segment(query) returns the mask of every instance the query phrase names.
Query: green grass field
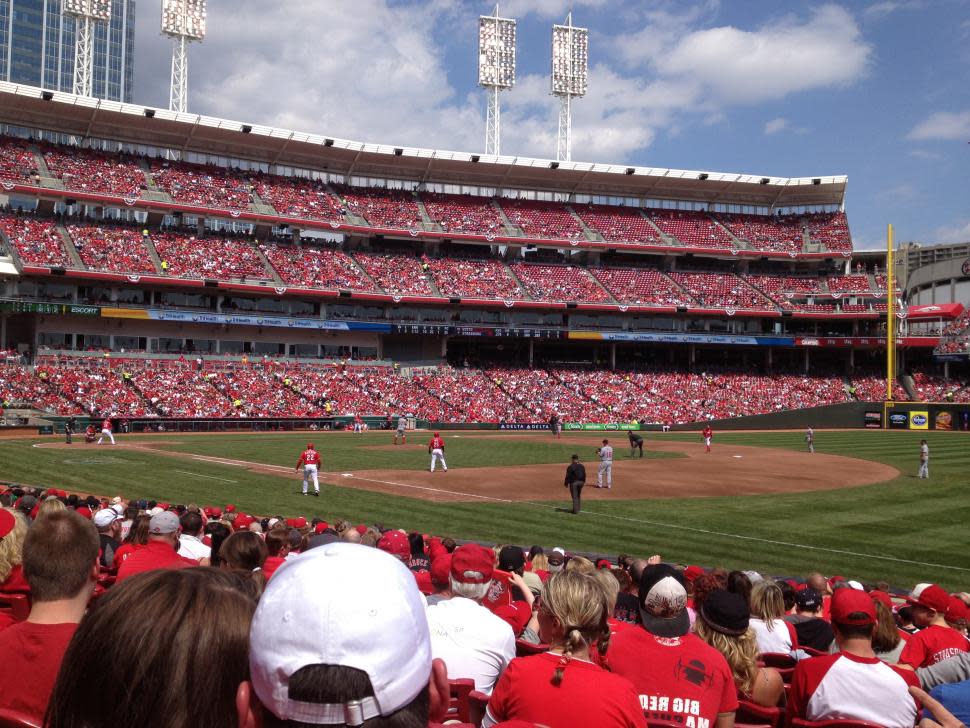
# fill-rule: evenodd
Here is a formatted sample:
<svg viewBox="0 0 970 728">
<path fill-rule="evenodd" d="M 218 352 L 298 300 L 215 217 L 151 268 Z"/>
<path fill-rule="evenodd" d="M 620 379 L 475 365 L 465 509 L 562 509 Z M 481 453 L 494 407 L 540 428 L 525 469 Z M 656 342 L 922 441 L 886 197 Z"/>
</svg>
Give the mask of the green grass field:
<svg viewBox="0 0 970 728">
<path fill-rule="evenodd" d="M 70 449 L 32 448 L 31 444 L 55 439 L 0 440 L 0 478 L 10 481 L 62 487 L 81 493 L 111 494 L 197 504 L 236 504 L 241 510 L 259 514 L 319 516 L 421 530 L 461 538 L 551 546 L 607 554 L 661 555 L 673 561 L 731 568 L 753 568 L 775 574 L 803 574 L 813 569 L 868 580 L 886 579 L 904 588 L 918 581 L 937 581 L 949 589 L 970 588 L 970 551 L 966 532 L 970 516 L 970 437 L 966 433 L 857 431 L 816 433 L 817 451 L 887 463 L 902 471 L 893 481 L 834 491 L 782 495 L 654 500 L 614 500 L 587 504 L 579 517 L 556 512 L 551 507 L 564 504 L 561 489 L 550 488 L 550 501 L 439 503 L 361 491 L 339 482 L 328 486 L 320 499 L 301 497 L 298 474 L 263 475 L 223 464 L 176 458 L 150 452 L 76 444 Z M 448 434 L 450 467 L 563 463 L 577 447 L 567 434 L 561 442 L 538 441 L 529 435 L 507 440 L 486 439 L 483 433 Z M 282 434 L 143 437 L 171 450 L 292 467 L 308 436 L 304 434 Z M 328 472 L 376 468 L 421 469 L 428 465 L 423 449 L 376 449 L 365 447 L 390 443 L 387 432 L 357 436 L 341 433 L 316 436 Z M 804 447 L 802 433 L 718 433 L 716 443 L 799 449 Z M 918 441 L 925 436 L 931 447 L 931 480 L 916 480 Z M 647 449 L 655 439 L 697 441 L 697 434 L 646 434 Z M 141 438 L 119 435 L 121 441 L 134 442 Z"/>
</svg>

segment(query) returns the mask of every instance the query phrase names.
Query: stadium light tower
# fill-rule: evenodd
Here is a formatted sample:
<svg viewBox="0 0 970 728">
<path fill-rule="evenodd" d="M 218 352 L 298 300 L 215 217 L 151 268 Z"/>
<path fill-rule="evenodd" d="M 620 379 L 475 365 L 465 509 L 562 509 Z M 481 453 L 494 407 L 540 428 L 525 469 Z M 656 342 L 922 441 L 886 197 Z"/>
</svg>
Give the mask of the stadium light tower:
<svg viewBox="0 0 970 728">
<path fill-rule="evenodd" d="M 188 98 L 188 67 L 187 46 L 189 42 L 203 40 L 206 33 L 206 0 L 162 0 L 161 28 L 163 33 L 174 40 L 172 60 L 169 110 L 186 113 Z"/>
<path fill-rule="evenodd" d="M 479 85 L 485 88 L 488 100 L 485 139 L 485 153 L 497 155 L 500 153 L 500 117 L 499 94 L 501 90 L 512 88 L 515 82 L 515 48 L 516 20 L 499 17 L 497 4 L 492 16 L 480 16 L 479 31 Z"/>
<path fill-rule="evenodd" d="M 571 98 L 585 96 L 588 86 L 588 28 L 575 28 L 572 24 L 572 15 L 570 11 L 564 25 L 554 25 L 552 31 L 552 63 L 551 84 L 552 94 L 560 98 L 560 109 L 558 126 L 557 159 L 563 161 L 571 161 Z"/>
<path fill-rule="evenodd" d="M 91 97 L 93 93 L 93 44 L 95 23 L 109 21 L 111 13 L 111 0 L 64 0 L 62 11 L 65 16 L 74 18 L 76 31 L 75 56 L 73 82 L 73 91 L 75 95 Z"/>
</svg>

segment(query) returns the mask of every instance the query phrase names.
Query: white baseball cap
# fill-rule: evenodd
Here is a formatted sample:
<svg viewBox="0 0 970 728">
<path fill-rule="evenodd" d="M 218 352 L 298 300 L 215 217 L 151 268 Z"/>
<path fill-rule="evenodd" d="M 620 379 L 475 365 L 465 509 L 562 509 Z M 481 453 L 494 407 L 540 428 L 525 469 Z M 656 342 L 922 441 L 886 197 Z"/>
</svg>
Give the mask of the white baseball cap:
<svg viewBox="0 0 970 728">
<path fill-rule="evenodd" d="M 105 528 L 121 517 L 121 516 L 112 509 L 108 508 L 97 511 L 93 519 L 95 526 L 100 529 Z"/>
<path fill-rule="evenodd" d="M 349 543 L 333 543 L 310 550 L 283 564 L 270 581 L 260 601 L 251 626 L 250 665 L 253 688 L 262 705 L 280 719 L 316 724 L 338 724 L 359 725 L 372 717 L 391 714 L 412 702 L 429 683 L 432 659 L 425 602 L 410 571 L 399 560 L 377 549 Z M 344 704 L 320 704 L 291 699 L 288 694 L 289 678 L 303 667 L 322 664 L 355 668 L 367 673 L 375 695 Z"/>
</svg>

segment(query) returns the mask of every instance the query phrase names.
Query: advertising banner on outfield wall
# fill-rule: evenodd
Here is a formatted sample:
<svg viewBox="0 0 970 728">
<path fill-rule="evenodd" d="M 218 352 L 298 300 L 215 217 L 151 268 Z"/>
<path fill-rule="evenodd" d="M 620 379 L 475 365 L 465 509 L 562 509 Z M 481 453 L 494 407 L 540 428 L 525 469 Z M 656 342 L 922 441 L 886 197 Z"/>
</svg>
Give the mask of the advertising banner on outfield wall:
<svg viewBox="0 0 970 728">
<path fill-rule="evenodd" d="M 503 423 L 498 423 L 498 430 L 549 430 L 549 423 Z"/>
<path fill-rule="evenodd" d="M 890 429 L 907 429 L 909 425 L 909 415 L 905 412 L 891 412 L 888 417 L 888 424 Z"/>
<path fill-rule="evenodd" d="M 873 429 L 882 429 L 882 412 L 878 411 L 866 411 L 864 422 L 866 428 Z"/>
<path fill-rule="evenodd" d="M 929 415 L 928 411 L 911 411 L 909 414 L 909 423 L 910 429 L 919 430 L 925 430 L 929 429 Z"/>
<path fill-rule="evenodd" d="M 564 423 L 564 430 L 583 431 L 603 431 L 636 430 L 642 429 L 638 423 Z"/>
</svg>

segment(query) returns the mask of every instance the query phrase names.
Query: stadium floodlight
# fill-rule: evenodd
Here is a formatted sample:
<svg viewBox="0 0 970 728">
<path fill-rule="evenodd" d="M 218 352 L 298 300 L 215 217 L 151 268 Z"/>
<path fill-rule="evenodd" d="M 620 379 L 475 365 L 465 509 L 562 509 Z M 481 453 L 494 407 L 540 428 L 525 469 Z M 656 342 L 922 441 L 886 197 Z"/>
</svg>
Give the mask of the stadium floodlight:
<svg viewBox="0 0 970 728">
<path fill-rule="evenodd" d="M 479 25 L 479 85 L 485 88 L 488 100 L 487 109 L 485 143 L 485 153 L 498 155 L 500 151 L 500 117 L 499 94 L 501 90 L 512 88 L 515 82 L 516 58 L 516 20 L 499 17 L 498 4 L 492 16 L 480 16 Z"/>
<path fill-rule="evenodd" d="M 560 98 L 560 108 L 558 128 L 557 159 L 563 161 L 571 161 L 571 101 L 573 97 L 581 97 L 586 94 L 588 86 L 588 29 L 572 26 L 572 15 L 570 11 L 564 25 L 554 25 L 552 31 L 552 57 L 551 88 L 552 94 Z"/>
<path fill-rule="evenodd" d="M 111 13 L 111 0 L 64 0 L 61 11 L 65 16 L 75 18 L 75 56 L 73 80 L 73 94 L 89 97 L 93 95 L 93 46 L 94 24 L 100 22 L 109 22 Z"/>
<path fill-rule="evenodd" d="M 206 33 L 206 21 L 207 15 L 206 0 L 162 0 L 161 32 L 174 40 L 172 60 L 169 110 L 180 112 L 187 112 L 188 90 L 188 68 L 187 45 L 193 41 L 202 41 Z"/>
</svg>

